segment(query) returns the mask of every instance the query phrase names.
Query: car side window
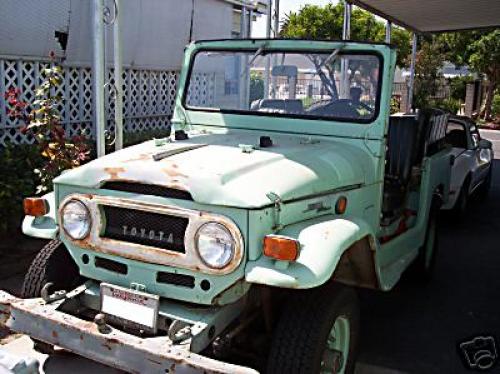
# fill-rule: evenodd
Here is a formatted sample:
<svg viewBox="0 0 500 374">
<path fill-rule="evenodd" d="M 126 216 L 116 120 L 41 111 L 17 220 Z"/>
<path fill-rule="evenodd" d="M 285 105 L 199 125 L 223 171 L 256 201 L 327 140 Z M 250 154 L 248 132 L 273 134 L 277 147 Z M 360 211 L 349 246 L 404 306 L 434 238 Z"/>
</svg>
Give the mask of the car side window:
<svg viewBox="0 0 500 374">
<path fill-rule="evenodd" d="M 449 122 L 447 126 L 446 136 L 445 139 L 448 144 L 455 148 L 464 148 L 464 149 L 468 148 L 467 139 L 467 135 L 466 130 L 464 125 L 454 122 Z"/>
</svg>

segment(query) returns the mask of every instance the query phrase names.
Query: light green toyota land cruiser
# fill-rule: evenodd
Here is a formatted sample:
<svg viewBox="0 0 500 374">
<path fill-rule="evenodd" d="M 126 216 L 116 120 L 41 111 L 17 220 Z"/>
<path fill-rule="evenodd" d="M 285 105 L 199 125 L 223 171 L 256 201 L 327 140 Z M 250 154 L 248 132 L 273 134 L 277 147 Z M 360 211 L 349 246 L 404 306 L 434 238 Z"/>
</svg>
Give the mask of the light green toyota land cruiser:
<svg viewBox="0 0 500 374">
<path fill-rule="evenodd" d="M 25 234 L 53 240 L 36 257 L 26 276 L 22 299 L 0 291 L 0 321 L 12 330 L 32 336 L 37 349 L 49 352 L 55 345 L 120 369 L 135 373 L 210 372 L 249 373 L 257 371 L 272 373 L 353 373 L 359 332 L 359 314 L 356 290 L 361 287 L 385 291 L 392 289 L 407 269 L 421 282 L 430 277 L 436 251 L 437 212 L 447 197 L 450 174 L 450 156 L 444 142 L 447 114 L 429 109 L 414 115 L 389 115 L 396 53 L 388 44 L 284 40 L 229 40 L 191 43 L 186 51 L 169 138 L 156 139 L 110 154 L 57 177 L 52 194 L 24 201 L 28 214 L 22 224 Z"/>
</svg>

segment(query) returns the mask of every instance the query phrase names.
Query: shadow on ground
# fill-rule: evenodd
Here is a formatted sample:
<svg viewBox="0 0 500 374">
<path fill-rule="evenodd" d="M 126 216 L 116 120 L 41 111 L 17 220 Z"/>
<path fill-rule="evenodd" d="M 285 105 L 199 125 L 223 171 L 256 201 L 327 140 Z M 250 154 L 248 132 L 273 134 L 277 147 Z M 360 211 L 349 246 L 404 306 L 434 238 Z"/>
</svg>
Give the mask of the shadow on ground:
<svg viewBox="0 0 500 374">
<path fill-rule="evenodd" d="M 500 160 L 495 160 L 493 184 L 489 199 L 485 202 L 472 201 L 468 217 L 461 222 L 455 222 L 450 215 L 443 215 L 441 221 L 440 246 L 433 280 L 428 284 L 414 284 L 403 280 L 396 289 L 388 293 L 362 291 L 362 335 L 359 361 L 414 373 L 454 373 L 467 372 L 461 360 L 457 344 L 477 335 L 493 335 L 500 342 L 500 203 Z"/>
</svg>

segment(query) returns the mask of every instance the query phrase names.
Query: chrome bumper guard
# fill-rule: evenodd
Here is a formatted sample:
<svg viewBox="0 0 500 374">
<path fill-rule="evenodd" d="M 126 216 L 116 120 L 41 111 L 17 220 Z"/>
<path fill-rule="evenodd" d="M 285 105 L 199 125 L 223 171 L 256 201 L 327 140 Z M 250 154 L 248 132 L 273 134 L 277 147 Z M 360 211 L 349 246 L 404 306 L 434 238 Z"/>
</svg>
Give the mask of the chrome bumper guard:
<svg viewBox="0 0 500 374">
<path fill-rule="evenodd" d="M 250 368 L 226 363 L 193 353 L 181 345 L 173 345 L 168 337 L 141 338 L 112 328 L 106 333 L 100 333 L 97 325 L 93 322 L 84 320 L 57 309 L 62 304 L 58 302 L 46 303 L 42 298 L 32 299 L 21 299 L 0 290 L 0 325 L 4 325 L 15 332 L 26 334 L 36 339 L 61 347 L 77 354 L 113 367 L 132 373 L 225 373 L 257 374 L 255 370 Z"/>
</svg>

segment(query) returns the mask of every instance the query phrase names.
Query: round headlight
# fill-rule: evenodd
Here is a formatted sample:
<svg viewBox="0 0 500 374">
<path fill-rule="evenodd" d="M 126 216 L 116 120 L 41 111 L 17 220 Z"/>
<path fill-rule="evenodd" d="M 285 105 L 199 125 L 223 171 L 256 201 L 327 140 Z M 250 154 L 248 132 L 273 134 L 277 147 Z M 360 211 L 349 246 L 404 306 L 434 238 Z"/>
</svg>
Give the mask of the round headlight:
<svg viewBox="0 0 500 374">
<path fill-rule="evenodd" d="M 79 240 L 84 238 L 88 235 L 90 228 L 91 219 L 90 218 L 90 214 L 86 206 L 81 202 L 77 200 L 70 200 L 64 207 L 62 211 L 62 221 L 63 227 L 66 233 L 73 239 Z"/>
<path fill-rule="evenodd" d="M 212 222 L 202 225 L 198 230 L 196 236 L 196 246 L 199 254 L 204 263 L 210 267 L 220 269 L 228 265 L 234 257 L 235 247 L 235 240 L 227 228 L 221 224 Z"/>
</svg>

